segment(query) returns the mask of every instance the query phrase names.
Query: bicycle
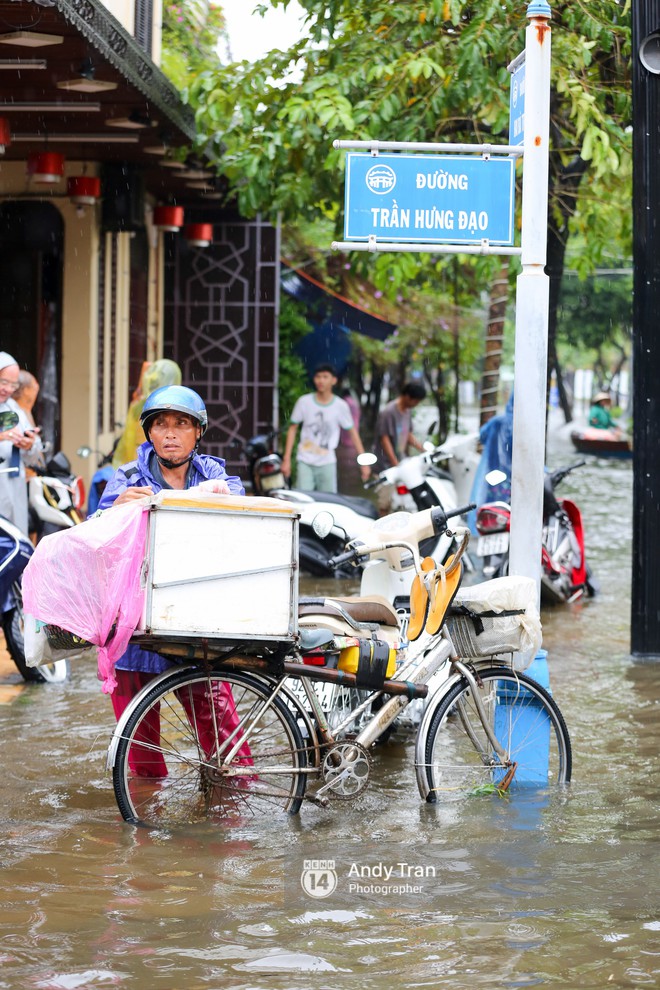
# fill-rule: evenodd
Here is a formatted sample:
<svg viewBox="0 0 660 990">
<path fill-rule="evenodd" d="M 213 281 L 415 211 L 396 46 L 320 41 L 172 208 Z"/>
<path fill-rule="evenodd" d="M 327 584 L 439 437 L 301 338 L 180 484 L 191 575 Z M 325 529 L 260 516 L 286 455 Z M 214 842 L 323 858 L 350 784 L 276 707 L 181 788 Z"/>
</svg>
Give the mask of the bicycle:
<svg viewBox="0 0 660 990">
<path fill-rule="evenodd" d="M 391 654 L 402 639 L 401 619 L 387 603 L 362 599 L 325 599 L 313 622 L 301 627 L 297 642 L 246 652 L 239 644 L 214 641 L 157 644 L 159 651 L 175 660 L 193 656 L 196 664 L 168 670 L 148 684 L 125 711 L 114 732 L 107 756 L 119 809 L 126 822 L 162 827 L 281 811 L 296 815 L 305 800 L 326 808 L 333 799 L 354 799 L 369 783 L 371 768 L 370 748 L 413 700 L 427 698 L 429 681 L 443 671 L 447 674 L 426 704 L 415 741 L 415 771 L 421 798 L 430 803 L 491 791 L 501 793 L 531 786 L 564 785 L 570 781 L 572 758 L 569 733 L 558 705 L 545 689 L 512 665 L 512 656 L 530 622 L 524 608 L 472 611 L 469 587 L 459 595 L 462 556 L 469 542 L 468 530 L 460 530 L 460 547 L 445 567 L 418 556 L 416 540 L 397 540 L 370 546 L 349 546 L 343 559 L 398 552 L 403 565 L 415 567 L 407 639 L 412 645 L 390 678 Z M 365 699 L 340 716 L 325 712 L 318 686 L 328 683 L 350 688 L 371 688 Z M 332 665 L 358 630 L 376 658 L 353 674 Z M 414 515 L 417 523 L 448 531 L 448 516 L 436 507 Z M 509 592 L 518 579 L 506 577 L 480 586 L 481 593 Z M 494 618 L 508 620 L 509 632 L 502 633 Z M 310 665 L 310 659 L 326 658 L 325 666 Z M 302 693 L 291 689 L 296 682 L 302 685 Z"/>
</svg>

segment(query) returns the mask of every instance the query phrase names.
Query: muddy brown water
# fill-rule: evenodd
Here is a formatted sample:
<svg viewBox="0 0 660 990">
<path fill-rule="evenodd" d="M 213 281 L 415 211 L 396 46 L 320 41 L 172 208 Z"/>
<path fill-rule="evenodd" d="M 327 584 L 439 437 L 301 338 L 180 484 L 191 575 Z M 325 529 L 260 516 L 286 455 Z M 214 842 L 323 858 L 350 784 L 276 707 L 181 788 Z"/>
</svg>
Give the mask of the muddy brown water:
<svg viewBox="0 0 660 990">
<path fill-rule="evenodd" d="M 74 668 L 67 684 L 28 687 L 0 698 L 2 874 L 0 926 L 0 988 L 99 988 L 112 986 L 260 990 L 354 988 L 656 987 L 660 965 L 660 917 L 658 913 L 658 772 L 660 665 L 634 663 L 629 656 L 631 464 L 593 460 L 563 484 L 583 508 L 590 559 L 603 589 L 597 600 L 543 613 L 544 645 L 549 651 L 552 689 L 572 730 L 574 781 L 564 794 L 532 793 L 514 800 L 483 797 L 432 807 L 421 804 L 414 780 L 411 745 L 399 742 L 376 750 L 371 785 L 356 802 L 336 802 L 327 810 L 304 806 L 299 816 L 163 832 L 136 829 L 121 822 L 104 763 L 114 718 L 91 669 Z M 548 459 L 553 467 L 575 459 L 564 431 L 555 435 Z M 306 892 L 317 881 L 336 881 L 335 890 L 322 898 Z"/>
</svg>

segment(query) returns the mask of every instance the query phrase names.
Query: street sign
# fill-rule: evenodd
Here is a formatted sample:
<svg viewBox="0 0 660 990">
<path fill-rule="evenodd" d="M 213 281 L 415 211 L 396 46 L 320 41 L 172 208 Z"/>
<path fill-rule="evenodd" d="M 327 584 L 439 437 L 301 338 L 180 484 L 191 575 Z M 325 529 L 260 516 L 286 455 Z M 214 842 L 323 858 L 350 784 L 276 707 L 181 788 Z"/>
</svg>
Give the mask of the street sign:
<svg viewBox="0 0 660 990">
<path fill-rule="evenodd" d="M 511 73 L 510 88 L 510 114 L 509 145 L 515 146 L 524 144 L 525 81 L 525 53 L 523 52 L 508 66 Z"/>
<path fill-rule="evenodd" d="M 485 239 L 493 244 L 512 245 L 514 232 L 514 159 L 509 157 L 478 157 L 467 155 L 366 154 L 348 153 L 346 163 L 345 208 L 345 240 L 350 241 L 368 241 L 373 235 L 381 242 L 481 244 Z"/>
</svg>

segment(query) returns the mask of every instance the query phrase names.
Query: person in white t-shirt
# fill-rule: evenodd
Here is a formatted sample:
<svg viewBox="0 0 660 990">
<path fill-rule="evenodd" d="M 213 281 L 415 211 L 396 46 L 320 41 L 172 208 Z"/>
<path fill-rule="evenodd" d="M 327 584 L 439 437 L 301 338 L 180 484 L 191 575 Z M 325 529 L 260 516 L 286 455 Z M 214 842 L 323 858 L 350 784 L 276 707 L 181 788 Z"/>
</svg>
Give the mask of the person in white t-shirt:
<svg viewBox="0 0 660 990">
<path fill-rule="evenodd" d="M 286 438 L 282 469 L 285 476 L 291 477 L 291 459 L 298 428 L 302 426 L 297 453 L 296 480 L 297 487 L 306 491 L 322 491 L 335 493 L 337 489 L 337 467 L 336 452 L 342 428 L 350 434 L 358 454 L 364 453 L 363 444 L 354 423 L 350 408 L 344 400 L 332 393 L 337 381 L 336 371 L 332 365 L 322 364 L 315 369 L 313 380 L 315 392 L 300 397 L 295 404 Z M 362 480 L 366 481 L 370 475 L 370 467 L 360 467 Z"/>
</svg>

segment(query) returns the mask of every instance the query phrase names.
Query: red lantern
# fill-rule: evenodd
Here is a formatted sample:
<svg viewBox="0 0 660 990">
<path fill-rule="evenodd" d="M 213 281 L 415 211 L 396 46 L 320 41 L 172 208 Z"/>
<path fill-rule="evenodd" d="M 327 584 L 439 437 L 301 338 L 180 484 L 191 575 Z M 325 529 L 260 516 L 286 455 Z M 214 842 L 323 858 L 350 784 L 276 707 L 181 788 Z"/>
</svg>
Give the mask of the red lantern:
<svg viewBox="0 0 660 990">
<path fill-rule="evenodd" d="M 198 247 L 207 247 L 212 243 L 213 237 L 213 227 L 211 223 L 197 223 L 186 225 L 184 233 L 185 238 L 190 245 Z"/>
<path fill-rule="evenodd" d="M 64 156 L 58 153 L 50 152 L 38 152 L 29 154 L 27 164 L 27 172 L 34 182 L 46 184 L 58 183 L 64 174 L 65 161 Z"/>
<path fill-rule="evenodd" d="M 80 206 L 85 206 L 92 205 L 100 198 L 101 190 L 101 183 L 100 178 L 93 176 L 81 175 L 70 177 L 67 182 L 67 194 L 73 204 Z"/>
<path fill-rule="evenodd" d="M 184 212 L 183 207 L 175 206 L 159 206 L 154 209 L 153 218 L 154 226 L 160 230 L 171 232 L 178 232 L 183 225 L 184 221 Z"/>
<path fill-rule="evenodd" d="M 8 119 L 4 117 L 0 117 L 0 154 L 3 154 L 5 150 L 11 143 L 11 133 Z"/>
</svg>

